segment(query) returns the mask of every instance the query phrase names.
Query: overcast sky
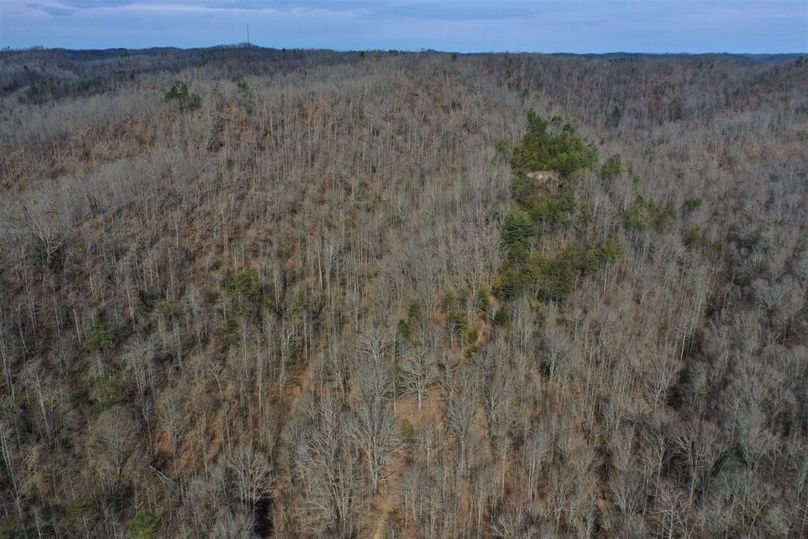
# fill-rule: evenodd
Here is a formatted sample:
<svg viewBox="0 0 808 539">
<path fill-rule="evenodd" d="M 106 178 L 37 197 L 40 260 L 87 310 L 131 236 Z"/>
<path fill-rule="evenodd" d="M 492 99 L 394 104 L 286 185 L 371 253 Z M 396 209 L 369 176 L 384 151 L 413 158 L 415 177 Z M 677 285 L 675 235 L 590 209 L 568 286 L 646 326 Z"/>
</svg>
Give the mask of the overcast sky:
<svg viewBox="0 0 808 539">
<path fill-rule="evenodd" d="M 0 0 L 0 47 L 20 48 L 34 46 L 77 48 L 143 47 L 162 46 L 195 47 L 245 42 L 249 23 L 250 42 L 265 47 L 355 49 L 434 49 L 465 52 L 478 51 L 599 52 L 621 51 L 642 52 L 746 52 L 753 53 L 808 52 L 808 0 L 720 0 L 716 1 L 658 0 L 568 0 L 564 1 L 492 0 L 488 1 L 444 0 L 194 0 Z"/>
</svg>

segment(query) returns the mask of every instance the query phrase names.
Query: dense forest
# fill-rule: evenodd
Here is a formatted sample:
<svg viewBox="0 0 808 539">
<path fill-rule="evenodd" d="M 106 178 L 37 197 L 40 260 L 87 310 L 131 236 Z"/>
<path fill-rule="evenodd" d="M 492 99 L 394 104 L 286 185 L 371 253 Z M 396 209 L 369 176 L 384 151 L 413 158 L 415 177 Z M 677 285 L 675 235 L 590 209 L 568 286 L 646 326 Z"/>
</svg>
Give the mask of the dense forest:
<svg viewBox="0 0 808 539">
<path fill-rule="evenodd" d="M 11 51 L 0 55 L 0 537 L 751 537 L 808 536 L 808 61 L 800 57 L 490 54 L 298 51 L 219 47 L 205 50 Z"/>
</svg>

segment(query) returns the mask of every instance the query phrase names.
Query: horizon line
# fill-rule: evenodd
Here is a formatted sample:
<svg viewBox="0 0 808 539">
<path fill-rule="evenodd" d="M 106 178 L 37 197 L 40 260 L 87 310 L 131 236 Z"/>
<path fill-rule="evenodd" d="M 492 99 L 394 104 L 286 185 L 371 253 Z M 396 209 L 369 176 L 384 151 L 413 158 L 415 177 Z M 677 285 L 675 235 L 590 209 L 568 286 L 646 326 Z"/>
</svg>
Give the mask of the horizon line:
<svg viewBox="0 0 808 539">
<path fill-rule="evenodd" d="M 253 43 L 229 43 L 192 47 L 186 47 L 170 45 L 157 45 L 141 47 L 97 47 L 83 48 L 57 47 L 36 45 L 21 47 L 4 46 L 0 49 L 1 53 L 16 52 L 58 51 L 80 52 L 131 51 L 145 51 L 167 49 L 182 51 L 187 51 L 213 49 L 255 49 L 279 51 L 325 51 L 339 53 L 360 53 L 364 52 L 387 53 L 409 53 L 416 54 L 431 53 L 464 55 L 533 54 L 587 56 L 630 55 L 671 56 L 694 56 L 711 55 L 734 56 L 804 56 L 808 53 L 800 51 L 770 52 L 737 52 L 719 51 L 681 52 L 669 51 L 663 52 L 618 50 L 602 52 L 570 52 L 561 50 L 553 51 L 527 50 L 515 50 L 461 51 L 426 48 L 414 49 L 410 48 L 398 49 L 394 48 L 384 49 L 379 48 L 357 49 L 322 48 L 312 47 L 289 47 L 257 45 Z"/>
</svg>

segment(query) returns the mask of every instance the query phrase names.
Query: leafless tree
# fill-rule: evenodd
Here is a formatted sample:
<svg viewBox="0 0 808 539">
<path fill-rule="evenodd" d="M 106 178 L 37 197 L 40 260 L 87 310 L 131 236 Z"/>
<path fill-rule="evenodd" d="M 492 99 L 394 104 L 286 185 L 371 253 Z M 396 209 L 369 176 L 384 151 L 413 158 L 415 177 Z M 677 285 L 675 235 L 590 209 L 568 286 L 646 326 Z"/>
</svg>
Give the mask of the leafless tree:
<svg viewBox="0 0 808 539">
<path fill-rule="evenodd" d="M 401 365 L 402 379 L 408 390 L 415 394 L 417 398 L 418 408 L 421 411 L 423 398 L 425 394 L 437 378 L 435 371 L 434 362 L 433 358 L 428 351 L 422 348 L 417 348 L 407 355 Z"/>
<path fill-rule="evenodd" d="M 128 411 L 121 407 L 115 407 L 100 414 L 92 427 L 92 439 L 93 451 L 99 456 L 100 460 L 102 477 L 105 481 L 112 482 L 120 475 L 127 460 L 136 447 L 137 435 L 139 431 L 137 423 L 133 420 Z"/>
<path fill-rule="evenodd" d="M 364 455 L 373 492 L 377 491 L 380 483 L 385 477 L 385 469 L 391 458 L 396 442 L 395 438 L 397 423 L 390 404 L 386 400 L 386 395 L 391 389 L 389 377 L 385 369 L 374 363 L 370 363 L 357 374 L 360 397 L 354 408 L 348 429 L 356 444 Z"/>
</svg>

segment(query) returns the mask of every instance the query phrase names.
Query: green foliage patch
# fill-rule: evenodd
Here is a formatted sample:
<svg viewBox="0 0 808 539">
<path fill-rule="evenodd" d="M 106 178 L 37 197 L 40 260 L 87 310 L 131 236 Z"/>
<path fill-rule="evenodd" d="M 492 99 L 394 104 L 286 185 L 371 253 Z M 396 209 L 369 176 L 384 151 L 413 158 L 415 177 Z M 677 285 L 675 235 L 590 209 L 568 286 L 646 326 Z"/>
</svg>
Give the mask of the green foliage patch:
<svg viewBox="0 0 808 539">
<path fill-rule="evenodd" d="M 236 87 L 240 90 L 245 93 L 249 92 L 249 87 L 246 81 L 242 75 L 239 75 L 232 78 L 232 81 Z"/>
<path fill-rule="evenodd" d="M 498 326 L 503 327 L 507 327 L 510 323 L 510 316 L 508 311 L 507 306 L 503 305 L 503 306 L 499 308 L 495 314 L 494 319 L 494 323 Z"/>
<path fill-rule="evenodd" d="M 622 174 L 623 170 L 622 160 L 619 154 L 614 154 L 605 161 L 601 167 L 600 174 L 601 179 L 605 181 L 610 181 Z"/>
<path fill-rule="evenodd" d="M 518 208 L 513 208 L 505 218 L 501 233 L 502 240 L 505 245 L 510 258 L 518 258 L 527 247 L 529 243 L 534 237 L 536 230 L 535 223 L 528 212 Z"/>
<path fill-rule="evenodd" d="M 91 352 L 100 352 L 105 353 L 110 351 L 115 344 L 116 336 L 115 332 L 108 323 L 104 314 L 100 312 L 95 318 L 92 326 L 89 332 L 86 344 L 86 348 Z"/>
<path fill-rule="evenodd" d="M 491 304 L 489 298 L 487 290 L 483 289 L 478 291 L 476 303 L 476 307 L 478 312 L 482 315 L 488 315 L 491 308 Z"/>
<path fill-rule="evenodd" d="M 228 269 L 224 274 L 219 285 L 219 306 L 223 313 L 224 319 L 220 327 L 220 337 L 226 342 L 230 342 L 235 338 L 240 320 L 257 317 L 263 307 L 271 310 L 275 308 L 274 303 L 262 284 L 255 270 L 248 268 L 241 271 L 235 272 Z"/>
<path fill-rule="evenodd" d="M 596 271 L 605 264 L 613 263 L 620 257 L 621 249 L 616 236 L 599 245 L 584 247 L 577 241 L 571 241 L 557 257 L 540 259 L 537 283 L 538 290 L 537 295 L 541 300 L 563 301 L 571 294 L 579 277 Z"/>
<path fill-rule="evenodd" d="M 535 243 L 543 233 L 556 231 L 568 226 L 577 206 L 573 191 L 572 176 L 582 170 L 592 169 L 597 162 L 597 151 L 591 143 L 576 136 L 574 123 L 555 118 L 548 122 L 531 111 L 528 115 L 529 128 L 520 145 L 513 150 L 512 166 L 513 172 L 512 189 L 516 204 L 505 217 L 501 232 L 501 238 L 508 255 L 493 291 L 501 298 L 510 299 L 531 291 L 540 300 L 563 301 L 573 290 L 580 277 L 620 258 L 621 248 L 615 235 L 599 245 L 584 245 L 573 238 L 559 254 L 552 256 L 538 256 L 532 252 Z M 539 181 L 528 173 L 537 170 L 557 171 L 565 180 L 556 192 L 539 197 L 541 189 Z M 611 179 L 622 173 L 622 162 L 617 154 L 606 160 L 600 171 L 601 177 Z"/>
<path fill-rule="evenodd" d="M 93 497 L 88 494 L 81 494 L 71 499 L 66 506 L 66 514 L 65 514 L 67 521 L 73 524 L 77 523 L 82 516 L 89 515 L 95 511 L 95 503 Z"/>
<path fill-rule="evenodd" d="M 416 432 L 415 428 L 409 420 L 405 418 L 401 423 L 401 434 L 403 439 L 405 443 L 410 444 L 415 441 Z"/>
<path fill-rule="evenodd" d="M 697 227 L 693 227 L 685 234 L 684 243 L 689 252 L 696 252 L 708 257 L 717 253 L 719 249 L 718 244 L 708 237 L 704 231 Z"/>
<path fill-rule="evenodd" d="M 564 122 L 559 118 L 554 118 L 549 122 L 531 110 L 527 116 L 529 127 L 520 144 L 514 150 L 511 162 L 514 172 L 519 173 L 541 170 L 549 170 L 556 171 L 565 176 L 570 176 L 576 171 L 582 169 L 591 169 L 597 162 L 598 154 L 596 149 L 592 143 L 579 137 L 575 133 L 576 129 L 574 124 L 568 121 Z"/>
<path fill-rule="evenodd" d="M 689 197 L 684 201 L 683 208 L 685 212 L 690 213 L 700 208 L 703 202 L 701 198 L 695 197 Z"/>
<path fill-rule="evenodd" d="M 507 157 L 511 155 L 512 149 L 512 144 L 510 140 L 506 139 L 501 139 L 496 142 L 495 147 L 495 152 L 499 155 Z"/>
<path fill-rule="evenodd" d="M 409 323 L 409 319 L 403 318 L 399 320 L 397 326 L 397 332 L 400 337 L 405 341 L 410 341 L 412 337 L 412 332 Z"/>
<path fill-rule="evenodd" d="M 195 110 L 201 108 L 201 99 L 198 94 L 189 92 L 187 84 L 182 81 L 178 81 L 165 93 L 165 100 L 179 103 L 180 110 L 185 111 Z"/>
<path fill-rule="evenodd" d="M 254 269 L 249 268 L 238 272 L 227 270 L 221 280 L 219 290 L 220 305 L 228 311 L 235 311 L 240 315 L 246 315 L 255 314 L 261 305 L 264 295 L 264 290 Z"/>
<path fill-rule="evenodd" d="M 16 536 L 17 525 L 16 521 L 13 517 L 10 516 L 0 519 L 0 539 L 10 539 Z"/>
<path fill-rule="evenodd" d="M 455 310 L 449 313 L 447 320 L 447 326 L 452 334 L 457 337 L 463 337 L 467 330 L 469 322 L 467 314 L 463 311 Z"/>
<path fill-rule="evenodd" d="M 159 519 L 153 514 L 147 511 L 140 511 L 130 520 L 127 526 L 127 530 L 130 536 L 134 539 L 153 539 L 158 536 L 160 525 Z"/>
<path fill-rule="evenodd" d="M 633 203 L 623 214 L 623 221 L 626 228 L 639 232 L 654 232 L 661 233 L 668 230 L 674 215 L 673 207 L 668 204 L 663 205 L 651 199 L 645 199 L 639 194 Z"/>
<path fill-rule="evenodd" d="M 527 210 L 533 222 L 537 225 L 555 230 L 563 227 L 569 224 L 569 218 L 575 210 L 576 206 L 574 198 L 571 192 L 567 189 L 562 189 L 562 191 L 556 196 L 537 201 L 530 205 Z"/>
<path fill-rule="evenodd" d="M 309 304 L 308 299 L 304 292 L 298 292 L 294 296 L 287 309 L 287 312 L 290 318 L 298 318 L 304 315 L 307 310 L 309 310 Z"/>
<path fill-rule="evenodd" d="M 105 375 L 94 378 L 88 390 L 88 397 L 95 407 L 101 410 L 107 409 L 117 405 L 123 403 L 125 399 L 123 388 L 117 379 L 111 376 Z"/>
<path fill-rule="evenodd" d="M 416 323 L 420 324 L 423 320 L 423 308 L 421 302 L 416 299 L 409 304 L 408 309 L 408 317 L 411 323 Z"/>
</svg>

